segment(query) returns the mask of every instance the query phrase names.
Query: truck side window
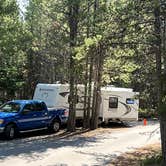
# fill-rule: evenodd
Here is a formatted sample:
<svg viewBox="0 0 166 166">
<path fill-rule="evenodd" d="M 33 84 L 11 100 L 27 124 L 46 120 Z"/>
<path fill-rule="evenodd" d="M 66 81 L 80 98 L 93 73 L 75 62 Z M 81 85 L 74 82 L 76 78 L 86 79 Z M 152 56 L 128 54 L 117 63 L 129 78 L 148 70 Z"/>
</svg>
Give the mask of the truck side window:
<svg viewBox="0 0 166 166">
<path fill-rule="evenodd" d="M 36 108 L 35 111 L 41 111 L 45 110 L 45 107 L 43 103 L 37 103 L 35 104 Z"/>
<path fill-rule="evenodd" d="M 118 98 L 116 97 L 109 97 L 109 108 L 118 108 Z"/>
<path fill-rule="evenodd" d="M 30 112 L 34 111 L 34 105 L 32 104 L 26 104 L 23 110 L 23 112 Z"/>
</svg>

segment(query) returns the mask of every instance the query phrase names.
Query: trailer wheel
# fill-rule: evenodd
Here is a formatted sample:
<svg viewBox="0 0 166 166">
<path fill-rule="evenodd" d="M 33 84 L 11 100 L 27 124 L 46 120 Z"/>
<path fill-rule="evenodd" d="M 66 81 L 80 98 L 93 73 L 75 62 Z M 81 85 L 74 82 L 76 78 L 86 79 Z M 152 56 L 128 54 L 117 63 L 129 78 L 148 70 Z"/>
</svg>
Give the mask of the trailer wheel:
<svg viewBox="0 0 166 166">
<path fill-rule="evenodd" d="M 55 132 L 54 133 L 59 131 L 60 127 L 60 125 L 61 125 L 59 120 L 57 119 L 53 120 L 53 121 L 50 126 L 50 128 L 49 128 L 51 132 Z"/>
<path fill-rule="evenodd" d="M 5 129 L 4 133 L 6 138 L 9 139 L 14 139 L 14 138 L 16 134 L 16 130 L 14 125 L 12 124 L 10 124 L 6 126 Z"/>
</svg>

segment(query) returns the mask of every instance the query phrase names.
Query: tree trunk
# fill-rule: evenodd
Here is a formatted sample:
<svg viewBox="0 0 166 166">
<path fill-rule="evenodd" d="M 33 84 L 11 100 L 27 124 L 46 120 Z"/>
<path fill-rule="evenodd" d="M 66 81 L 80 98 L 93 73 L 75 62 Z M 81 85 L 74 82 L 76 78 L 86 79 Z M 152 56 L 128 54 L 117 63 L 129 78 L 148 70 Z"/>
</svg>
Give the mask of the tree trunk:
<svg viewBox="0 0 166 166">
<path fill-rule="evenodd" d="M 165 119 L 161 117 L 160 118 L 160 125 L 161 139 L 161 143 L 162 147 L 161 145 L 162 149 L 162 166 L 165 166 L 166 164 L 166 119 Z"/>
<path fill-rule="evenodd" d="M 92 109 L 91 110 L 92 104 L 91 100 L 92 102 L 92 82 L 93 68 L 93 58 L 91 54 L 90 58 L 90 62 L 89 73 L 88 88 L 88 96 L 87 111 L 87 128 L 90 128 L 90 121 Z"/>
<path fill-rule="evenodd" d="M 32 98 L 33 90 L 33 88 L 34 84 L 33 86 L 34 78 L 34 70 L 33 63 L 34 59 L 33 56 L 34 54 L 32 49 L 31 48 L 28 50 L 27 57 L 27 72 L 28 70 L 27 77 L 26 92 L 27 96 L 26 94 L 26 98 Z"/>
<path fill-rule="evenodd" d="M 163 36 L 162 34 L 163 40 L 162 39 L 163 46 L 163 50 L 162 48 L 163 52 L 162 50 L 163 55 L 162 53 L 163 57 L 164 69 L 164 73 L 166 76 L 166 12 L 163 17 L 164 17 L 163 20 L 164 18 L 163 23 Z"/>
<path fill-rule="evenodd" d="M 79 5 L 79 1 L 75 2 L 74 0 L 68 0 L 69 18 L 70 37 L 70 87 L 69 104 L 69 116 L 67 126 L 67 130 L 72 132 L 75 131 L 75 118 L 76 110 L 77 96 L 76 83 L 76 79 L 75 62 L 74 57 L 75 55 L 74 48 L 77 44 L 77 35 L 78 23 Z"/>
<path fill-rule="evenodd" d="M 96 67 L 95 69 L 96 71 L 95 76 L 95 80 L 93 96 L 92 112 L 91 127 L 90 127 L 92 130 L 98 128 L 99 113 L 101 101 L 101 82 L 103 66 L 104 56 L 103 58 L 104 54 L 104 48 L 103 48 L 101 43 L 99 43 L 99 45 L 97 49 Z"/>
<path fill-rule="evenodd" d="M 88 107 L 89 107 L 88 100 L 89 102 L 89 90 L 88 86 L 89 88 L 88 84 L 89 86 L 88 81 L 88 77 L 89 79 L 90 77 L 90 72 L 88 72 L 89 63 L 89 59 L 90 59 L 88 54 L 87 53 L 85 64 L 85 78 L 84 87 L 85 85 L 84 94 L 84 111 L 83 124 L 83 128 L 89 128 L 90 126 L 90 119 Z M 87 35 L 86 33 L 87 38 L 89 38 L 90 30 L 89 25 L 90 27 L 89 23 L 89 19 L 88 18 L 87 27 L 87 33 L 86 31 Z M 90 8 L 90 2 L 91 1 L 87 0 L 87 3 L 88 10 L 87 12 L 89 16 Z M 89 73 L 89 77 L 88 76 Z"/>
<path fill-rule="evenodd" d="M 163 84 L 162 73 L 162 50 L 161 33 L 161 28 L 160 11 L 159 3 L 157 3 L 155 8 L 154 11 L 155 21 L 154 25 L 155 35 L 155 43 L 154 47 L 156 58 L 156 70 L 157 78 L 156 87 L 158 92 L 157 97 L 158 95 L 158 110 L 160 113 L 160 126 L 161 138 L 162 156 L 163 162 L 162 160 L 162 165 L 165 166 L 166 164 L 166 115 L 165 110 L 162 109 L 164 103 L 162 103 L 163 91 L 162 93 L 163 87 L 162 82 Z"/>
<path fill-rule="evenodd" d="M 87 123 L 87 101 L 88 87 L 88 80 L 87 82 L 88 78 L 88 56 L 87 54 L 86 60 L 85 64 L 86 62 L 85 71 L 85 78 L 84 87 L 85 85 L 84 89 L 85 87 L 84 92 L 84 109 L 83 124 L 83 128 L 88 128 Z"/>
<path fill-rule="evenodd" d="M 164 14 L 163 17 L 163 27 L 162 25 L 163 29 L 161 33 L 160 31 L 161 35 L 161 39 L 162 43 L 161 44 L 162 48 L 161 53 L 162 54 L 164 70 L 162 74 L 162 77 L 160 77 L 161 83 L 161 101 L 162 99 L 161 103 L 161 105 L 160 112 L 161 110 L 160 121 L 160 128 L 161 136 L 162 152 L 162 158 L 163 160 L 162 165 L 165 166 L 166 164 L 166 98 L 164 101 L 164 99 L 166 96 L 166 51 L 165 53 L 166 49 L 166 14 Z"/>
</svg>

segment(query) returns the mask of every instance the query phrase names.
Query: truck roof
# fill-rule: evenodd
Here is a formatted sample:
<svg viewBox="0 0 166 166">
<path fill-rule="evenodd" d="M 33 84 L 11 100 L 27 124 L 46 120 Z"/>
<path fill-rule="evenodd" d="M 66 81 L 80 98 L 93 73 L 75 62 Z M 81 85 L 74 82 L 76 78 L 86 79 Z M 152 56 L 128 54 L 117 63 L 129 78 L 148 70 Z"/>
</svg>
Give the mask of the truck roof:
<svg viewBox="0 0 166 166">
<path fill-rule="evenodd" d="M 13 100 L 8 102 L 14 102 L 22 104 L 33 103 L 40 103 L 44 101 L 38 100 Z"/>
</svg>

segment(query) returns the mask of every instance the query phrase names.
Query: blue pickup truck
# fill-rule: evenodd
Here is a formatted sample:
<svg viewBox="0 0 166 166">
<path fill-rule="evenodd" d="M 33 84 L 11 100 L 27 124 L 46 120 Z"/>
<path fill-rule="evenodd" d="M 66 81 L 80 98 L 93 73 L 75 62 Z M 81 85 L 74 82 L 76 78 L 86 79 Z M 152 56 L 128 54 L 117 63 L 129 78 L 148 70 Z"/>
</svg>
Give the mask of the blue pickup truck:
<svg viewBox="0 0 166 166">
<path fill-rule="evenodd" d="M 46 128 L 53 132 L 57 132 L 60 128 L 61 124 L 66 123 L 68 115 L 68 111 L 64 109 L 56 109 L 52 108 L 48 109 L 46 105 L 43 101 L 27 100 L 13 100 L 15 101 L 10 101 L 0 106 L 0 133 L 3 133 L 6 137 L 8 139 L 13 139 L 16 135 L 17 133 L 28 132 L 38 130 L 46 129 Z"/>
</svg>

